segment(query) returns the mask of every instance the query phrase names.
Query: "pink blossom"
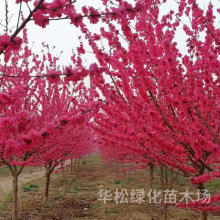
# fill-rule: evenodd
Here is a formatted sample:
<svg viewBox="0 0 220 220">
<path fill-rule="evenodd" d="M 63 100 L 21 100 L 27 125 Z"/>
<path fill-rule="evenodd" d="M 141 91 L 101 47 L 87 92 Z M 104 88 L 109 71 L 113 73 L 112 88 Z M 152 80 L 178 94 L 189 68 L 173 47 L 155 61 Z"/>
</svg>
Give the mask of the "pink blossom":
<svg viewBox="0 0 220 220">
<path fill-rule="evenodd" d="M 33 18 L 35 22 L 35 24 L 40 26 L 44 28 L 49 24 L 49 17 L 44 15 L 43 15 L 42 11 L 39 11 L 39 10 L 33 14 Z"/>
<path fill-rule="evenodd" d="M 52 83 L 56 83 L 59 82 L 60 78 L 61 72 L 54 69 L 53 70 L 49 70 L 47 73 L 47 78 L 48 82 Z"/>
</svg>

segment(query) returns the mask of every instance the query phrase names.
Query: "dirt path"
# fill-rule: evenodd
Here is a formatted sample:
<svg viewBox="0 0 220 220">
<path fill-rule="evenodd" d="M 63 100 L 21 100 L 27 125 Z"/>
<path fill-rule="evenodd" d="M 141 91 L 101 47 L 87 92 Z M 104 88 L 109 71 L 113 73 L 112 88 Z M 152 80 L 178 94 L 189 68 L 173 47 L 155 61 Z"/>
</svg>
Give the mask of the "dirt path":
<svg viewBox="0 0 220 220">
<path fill-rule="evenodd" d="M 19 177 L 19 181 L 18 186 L 19 184 L 19 190 L 21 186 L 29 182 L 43 177 L 45 173 L 44 169 L 43 168 L 40 172 L 39 170 L 26 173 L 28 172 L 21 173 Z M 12 187 L 12 177 L 10 176 L 6 176 L 8 177 L 1 177 L 0 180 L 0 198 L 0 202 L 5 200 L 10 193 L 11 193 Z"/>
<path fill-rule="evenodd" d="M 34 167 L 27 170 L 24 169 L 20 175 L 19 176 L 19 184 L 18 182 L 19 190 L 20 190 L 22 186 L 31 181 L 36 180 L 43 177 L 45 174 L 45 170 L 44 168 Z M 9 175 L 2 177 L 0 177 L 0 202 L 4 201 L 11 192 L 12 190 L 12 178 L 10 174 Z M 70 164 L 70 161 L 66 161 L 65 164 L 65 166 Z M 58 167 L 59 169 L 59 166 Z"/>
<path fill-rule="evenodd" d="M 54 174 L 51 179 L 49 199 L 46 203 L 43 198 L 45 186 L 44 169 L 32 172 L 27 170 L 21 175 L 19 182 L 20 186 L 30 182 L 35 183 L 38 187 L 37 192 L 40 197 L 34 197 L 35 192 L 31 191 L 23 192 L 20 201 L 21 206 L 20 219 L 24 220 L 28 220 L 32 219 L 37 220 L 56 220 L 60 219 L 67 220 L 86 220 L 84 219 L 98 220 L 164 220 L 164 207 L 163 203 L 149 203 L 147 195 L 150 189 L 148 185 L 149 179 L 145 170 L 132 170 L 127 182 L 123 173 L 121 172 L 120 167 L 113 164 L 107 164 L 101 161 L 97 158 L 88 157 L 84 163 L 71 174 L 69 166 L 65 171 L 66 178 L 62 180 L 62 173 Z M 185 209 L 179 209 L 174 206 L 167 207 L 167 220 L 200 220 L 200 213 Z M 127 202 L 123 199 L 131 200 L 131 191 L 139 189 L 144 189 L 145 195 L 144 200 L 140 205 L 136 202 Z M 7 177 L 0 181 L 0 189 L 2 193 L 9 194 L 11 190 L 11 178 Z M 11 220 L 11 203 L 8 202 L 0 214 L 0 220 Z M 154 186 L 158 193 L 161 189 L 160 186 L 160 177 L 155 170 Z M 187 185 L 182 178 L 180 183 L 174 185 L 175 189 L 183 191 Z M 106 189 L 109 193 L 109 200 L 105 203 L 99 191 Z M 118 203 L 114 200 L 116 191 L 123 192 L 124 196 L 120 197 Z M 220 212 L 209 216 L 210 220 L 220 219 Z"/>
</svg>

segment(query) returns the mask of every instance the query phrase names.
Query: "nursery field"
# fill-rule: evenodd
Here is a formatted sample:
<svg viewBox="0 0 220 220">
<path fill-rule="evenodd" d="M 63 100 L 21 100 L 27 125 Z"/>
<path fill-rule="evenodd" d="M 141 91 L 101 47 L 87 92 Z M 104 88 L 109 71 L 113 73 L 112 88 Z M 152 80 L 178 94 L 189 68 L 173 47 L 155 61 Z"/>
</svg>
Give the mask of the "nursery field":
<svg viewBox="0 0 220 220">
<path fill-rule="evenodd" d="M 113 164 L 109 164 L 102 162 L 101 158 L 97 156 L 88 156 L 81 161 L 81 165 L 77 167 L 71 175 L 70 166 L 65 168 L 65 176 L 60 172 L 52 175 L 49 197 L 48 201 L 44 201 L 44 190 L 45 184 L 44 169 L 30 167 L 25 170 L 20 177 L 19 200 L 19 219 L 26 220 L 41 220 L 39 219 L 50 220 L 93 219 L 112 220 L 110 219 L 127 220 L 160 220 L 165 219 L 165 209 L 166 211 L 166 219 L 171 220 L 192 220 L 200 219 L 200 213 L 185 209 L 175 207 L 174 205 L 166 207 L 158 201 L 159 196 L 156 202 L 152 199 L 150 202 L 149 191 L 150 191 L 149 184 L 148 171 L 144 170 L 132 170 L 126 182 L 125 176 L 120 166 Z M 11 184 L 9 173 L 5 168 L 0 168 L 0 179 L 1 177 L 0 188 L 1 192 L 0 197 L 0 220 L 7 220 L 11 219 L 12 196 L 10 192 Z M 177 191 L 177 197 L 187 189 L 191 192 L 195 192 L 195 190 L 188 182 L 187 178 L 179 176 L 172 187 Z M 153 188 L 158 194 L 161 190 L 159 170 L 155 169 L 154 174 Z M 220 191 L 220 183 L 216 181 L 210 183 L 207 187 L 210 193 L 215 193 Z M 136 196 L 139 192 L 144 192 L 143 199 L 138 202 L 137 200 L 132 200 L 132 192 L 136 192 Z M 209 216 L 209 220 L 216 220 L 220 219 L 220 212 Z M 121 196 L 117 198 L 114 196 L 116 191 L 121 192 Z"/>
<path fill-rule="evenodd" d="M 0 220 L 81 220 L 85 219 L 104 220 L 220 220 L 220 5 L 220 1 L 182 0 L 96 0 L 89 1 L 64 0 L 0 0 L 0 182 Z"/>
</svg>

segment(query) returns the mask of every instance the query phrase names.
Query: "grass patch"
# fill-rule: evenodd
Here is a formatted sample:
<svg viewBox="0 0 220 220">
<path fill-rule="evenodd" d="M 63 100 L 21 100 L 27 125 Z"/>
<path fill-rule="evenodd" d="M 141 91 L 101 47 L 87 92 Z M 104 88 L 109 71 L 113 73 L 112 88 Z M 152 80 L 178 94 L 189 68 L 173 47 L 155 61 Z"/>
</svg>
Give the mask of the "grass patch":
<svg viewBox="0 0 220 220">
<path fill-rule="evenodd" d="M 121 184 L 121 180 L 114 180 L 113 183 L 116 184 Z"/>
<path fill-rule="evenodd" d="M 86 159 L 85 161 L 84 159 L 82 162 L 82 166 L 83 164 L 85 166 L 87 163 Z"/>
<path fill-rule="evenodd" d="M 62 197 L 62 195 L 57 195 L 53 198 L 55 198 L 55 200 L 60 200 Z"/>
<path fill-rule="evenodd" d="M 49 204 L 45 204 L 44 207 L 44 208 L 48 208 L 49 209 L 53 208 L 53 204 L 47 203 Z"/>
<path fill-rule="evenodd" d="M 215 179 L 210 182 L 204 185 L 206 186 L 206 187 L 212 190 L 220 189 L 220 180 L 219 179 Z"/>
<path fill-rule="evenodd" d="M 94 156 L 92 157 L 88 157 L 85 159 L 84 160 L 85 162 L 84 163 L 92 165 L 93 164 L 100 164 L 101 162 L 101 158 L 98 156 Z"/>
<path fill-rule="evenodd" d="M 120 180 L 112 180 L 114 181 L 110 181 L 108 182 L 116 185 L 117 185 L 122 183 L 122 181 Z"/>
<path fill-rule="evenodd" d="M 1 177 L 8 176 L 11 174 L 9 169 L 7 167 L 3 166 L 1 167 L 0 168 L 0 175 Z"/>
<path fill-rule="evenodd" d="M 5 210 L 7 206 L 8 203 L 12 203 L 12 194 L 9 194 L 5 201 L 1 203 L 0 204 L 0 210 Z"/>
<path fill-rule="evenodd" d="M 30 184 L 23 186 L 22 190 L 23 192 L 36 191 L 38 190 L 39 186 L 35 184 Z"/>
<path fill-rule="evenodd" d="M 120 213 L 120 210 L 116 208 L 111 209 L 105 210 L 105 214 L 116 214 Z"/>
<path fill-rule="evenodd" d="M 162 189 L 161 185 L 155 184 L 154 184 L 152 188 L 155 189 Z"/>
<path fill-rule="evenodd" d="M 3 211 L 7 208 L 6 207 L 7 202 L 3 202 L 1 203 L 0 204 L 0 210 Z"/>
<path fill-rule="evenodd" d="M 79 193 L 77 192 L 81 191 L 80 183 L 78 182 L 76 182 L 72 187 L 69 192 L 72 193 Z"/>
<path fill-rule="evenodd" d="M 12 194 L 10 194 L 7 198 L 7 200 L 6 201 L 10 203 L 12 202 Z"/>
<path fill-rule="evenodd" d="M 73 186 L 75 187 L 71 188 L 70 193 L 78 193 L 80 190 L 78 186 Z"/>
<path fill-rule="evenodd" d="M 100 204 L 91 206 L 91 210 L 95 210 L 99 208 L 101 206 L 99 205 Z"/>
</svg>

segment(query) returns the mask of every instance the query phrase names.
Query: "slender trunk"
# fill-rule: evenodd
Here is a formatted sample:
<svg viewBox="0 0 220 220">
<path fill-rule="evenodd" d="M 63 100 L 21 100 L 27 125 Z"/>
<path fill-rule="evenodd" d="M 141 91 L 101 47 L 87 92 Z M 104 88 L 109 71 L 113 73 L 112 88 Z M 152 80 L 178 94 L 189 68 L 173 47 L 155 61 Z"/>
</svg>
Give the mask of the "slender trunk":
<svg viewBox="0 0 220 220">
<path fill-rule="evenodd" d="M 117 164 L 117 170 L 119 170 L 119 162 L 117 162 L 116 166 Z"/>
<path fill-rule="evenodd" d="M 160 165 L 160 177 L 161 183 L 162 191 L 164 191 L 164 172 L 163 165 Z"/>
<path fill-rule="evenodd" d="M 151 164 L 149 166 L 149 180 L 150 178 L 149 185 L 150 189 L 154 188 L 153 187 L 153 183 L 154 175 L 153 170 L 154 172 L 154 166 L 155 165 Z"/>
<path fill-rule="evenodd" d="M 74 170 L 76 170 L 77 160 L 75 157 L 74 162 Z"/>
<path fill-rule="evenodd" d="M 126 182 L 127 184 L 130 174 L 131 170 L 133 165 L 133 160 L 126 174 Z"/>
<path fill-rule="evenodd" d="M 45 199 L 47 202 L 49 195 L 49 191 L 50 179 L 51 173 L 52 172 L 48 171 L 46 173 L 46 180 L 45 195 Z"/>
<path fill-rule="evenodd" d="M 82 159 L 78 158 L 77 163 L 77 168 L 80 169 L 80 168 L 81 162 L 80 164 L 81 160 Z"/>
<path fill-rule="evenodd" d="M 167 219 L 168 206 L 165 200 L 165 194 L 164 190 L 169 188 L 168 174 L 168 170 L 167 167 L 164 167 L 163 172 L 163 177 L 164 175 L 163 182 L 164 182 L 163 185 L 164 183 L 163 190 L 163 195 L 164 209 L 164 220 L 168 220 Z M 165 173 L 164 171 L 165 168 Z"/>
<path fill-rule="evenodd" d="M 164 178 L 165 182 L 165 186 L 167 190 L 169 188 L 168 183 L 169 183 L 168 178 L 168 170 L 166 166 L 165 169 L 165 176 Z"/>
<path fill-rule="evenodd" d="M 167 205 L 168 204 L 164 203 L 164 199 L 165 193 L 164 192 L 165 188 L 164 173 L 164 168 L 162 164 L 160 166 L 160 177 L 162 189 L 162 195 L 163 199 L 162 200 L 164 204 L 164 219 L 166 220 L 167 218 Z"/>
<path fill-rule="evenodd" d="M 167 204 L 164 204 L 164 219 L 167 220 L 167 213 L 168 209 L 167 211 L 168 207 Z"/>
<path fill-rule="evenodd" d="M 62 178 L 66 179 L 65 178 L 65 174 L 64 167 L 64 163 L 62 159 L 61 161 L 60 164 L 61 162 L 62 172 Z"/>
<path fill-rule="evenodd" d="M 73 159 L 71 159 L 71 174 L 73 174 L 74 167 L 73 166 Z"/>
<path fill-rule="evenodd" d="M 208 218 L 208 213 L 207 212 L 203 212 L 202 214 L 201 212 L 201 220 L 207 220 Z M 198 189 L 200 192 L 201 195 L 204 191 L 203 190 L 205 189 L 204 184 L 200 183 L 198 187 Z"/>
<path fill-rule="evenodd" d="M 208 218 L 207 212 L 205 212 L 201 214 L 201 220 L 207 220 Z"/>
<path fill-rule="evenodd" d="M 13 192 L 13 203 L 12 216 L 12 220 L 18 220 L 18 173 L 15 171 L 13 174 L 12 184 Z"/>
<path fill-rule="evenodd" d="M 128 170 L 125 174 L 125 183 L 127 183 L 129 178 L 130 172 L 130 170 Z"/>
</svg>

